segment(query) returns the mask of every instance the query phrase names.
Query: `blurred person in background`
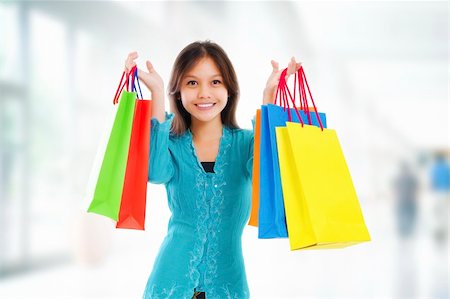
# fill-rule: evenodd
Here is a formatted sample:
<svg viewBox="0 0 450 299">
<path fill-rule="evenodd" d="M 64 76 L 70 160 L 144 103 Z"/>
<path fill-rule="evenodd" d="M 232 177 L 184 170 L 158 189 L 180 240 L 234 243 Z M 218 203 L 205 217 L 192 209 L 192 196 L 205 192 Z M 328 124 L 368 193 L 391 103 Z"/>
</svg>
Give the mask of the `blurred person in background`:
<svg viewBox="0 0 450 299">
<path fill-rule="evenodd" d="M 450 194 L 450 168 L 446 151 L 437 151 L 434 156 L 434 160 L 431 169 L 430 178 L 431 176 L 431 189 L 433 201 L 432 205 L 433 213 L 433 235 L 438 244 L 444 244 L 448 238 L 448 222 Z"/>
<path fill-rule="evenodd" d="M 410 237 L 414 232 L 417 216 L 417 201 L 418 179 L 411 169 L 410 165 L 405 160 L 400 163 L 399 171 L 394 180 L 394 184 L 393 185 L 396 202 L 395 203 L 395 207 L 397 218 L 397 229 L 401 237 L 406 238 Z"/>
</svg>

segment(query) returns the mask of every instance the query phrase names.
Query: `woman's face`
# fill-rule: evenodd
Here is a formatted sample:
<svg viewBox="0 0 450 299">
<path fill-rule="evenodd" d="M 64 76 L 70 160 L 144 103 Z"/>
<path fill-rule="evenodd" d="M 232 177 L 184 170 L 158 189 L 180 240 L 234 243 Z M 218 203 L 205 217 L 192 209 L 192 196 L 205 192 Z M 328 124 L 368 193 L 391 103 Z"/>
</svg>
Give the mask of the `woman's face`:
<svg viewBox="0 0 450 299">
<path fill-rule="evenodd" d="M 195 119 L 202 122 L 208 122 L 214 120 L 218 117 L 220 121 L 220 114 L 227 104 L 228 92 L 226 87 L 223 82 L 223 78 L 220 71 L 213 60 L 209 57 L 205 57 L 200 60 L 182 78 L 180 91 L 182 104 L 192 117 L 192 121 Z"/>
</svg>

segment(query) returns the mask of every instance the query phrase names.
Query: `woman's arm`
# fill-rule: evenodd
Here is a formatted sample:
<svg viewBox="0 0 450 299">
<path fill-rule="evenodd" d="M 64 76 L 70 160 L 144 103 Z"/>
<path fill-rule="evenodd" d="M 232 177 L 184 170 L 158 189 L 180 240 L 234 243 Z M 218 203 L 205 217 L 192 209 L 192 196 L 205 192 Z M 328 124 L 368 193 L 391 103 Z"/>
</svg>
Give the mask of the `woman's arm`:
<svg viewBox="0 0 450 299">
<path fill-rule="evenodd" d="M 169 136 L 173 115 L 166 114 L 164 100 L 164 84 L 162 79 L 156 71 L 150 61 L 146 60 L 147 72 L 138 69 L 138 77 L 147 87 L 151 93 L 152 101 L 152 114 L 151 123 L 150 146 L 148 181 L 152 183 L 160 184 L 167 183 L 173 177 L 174 171 L 171 155 L 169 149 Z M 125 62 L 125 68 L 128 73 L 136 64 L 134 60 L 138 58 L 137 52 L 131 52 L 128 56 Z"/>
</svg>

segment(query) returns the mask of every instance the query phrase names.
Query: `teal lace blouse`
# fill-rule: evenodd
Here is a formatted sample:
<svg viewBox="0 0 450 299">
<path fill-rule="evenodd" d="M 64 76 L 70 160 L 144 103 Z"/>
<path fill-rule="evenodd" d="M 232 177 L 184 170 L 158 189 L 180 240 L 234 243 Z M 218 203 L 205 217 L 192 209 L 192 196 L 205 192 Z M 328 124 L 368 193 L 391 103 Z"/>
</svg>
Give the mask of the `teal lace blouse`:
<svg viewBox="0 0 450 299">
<path fill-rule="evenodd" d="M 242 232 L 249 219 L 251 204 L 251 182 L 253 158 L 253 131 L 242 129 L 231 129 L 224 126 L 217 157 L 215 162 L 214 173 L 206 173 L 196 155 L 190 130 L 178 137 L 170 134 L 170 130 L 173 114 L 166 114 L 166 120 L 161 124 L 153 117 L 151 131 L 149 173 L 150 183 L 165 184 L 171 216 L 168 225 L 168 232 L 160 248 L 147 283 L 143 297 L 155 299 L 164 298 L 184 298 L 191 299 L 195 290 L 205 292 L 207 299 L 237 298 L 244 299 L 250 296 L 242 252 L 241 240 Z"/>
</svg>

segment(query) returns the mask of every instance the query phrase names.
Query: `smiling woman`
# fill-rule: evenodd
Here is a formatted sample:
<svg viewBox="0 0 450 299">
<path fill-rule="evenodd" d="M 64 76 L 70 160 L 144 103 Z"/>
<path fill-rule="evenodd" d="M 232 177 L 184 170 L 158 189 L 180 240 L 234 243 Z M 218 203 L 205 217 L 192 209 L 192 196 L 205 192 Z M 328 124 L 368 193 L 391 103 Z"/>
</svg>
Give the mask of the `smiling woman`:
<svg viewBox="0 0 450 299">
<path fill-rule="evenodd" d="M 175 62 L 170 88 L 169 86 L 173 114 L 167 114 L 163 121 L 156 117 L 152 117 L 149 170 L 149 182 L 165 184 L 172 213 L 168 233 L 162 244 L 145 288 L 144 298 L 249 298 L 250 293 L 247 281 L 243 257 L 241 240 L 243 229 L 249 217 L 250 207 L 251 175 L 253 156 L 253 131 L 236 128 L 235 111 L 239 93 L 235 72 L 224 51 L 217 44 L 207 41 L 192 43 L 182 50 Z M 149 73 L 139 76 L 150 89 L 162 90 L 154 68 L 149 67 Z M 164 99 L 155 95 L 152 102 L 163 102 Z M 129 58 L 126 63 L 128 69 L 132 64 Z M 164 106 L 156 106 L 164 111 Z"/>
</svg>

